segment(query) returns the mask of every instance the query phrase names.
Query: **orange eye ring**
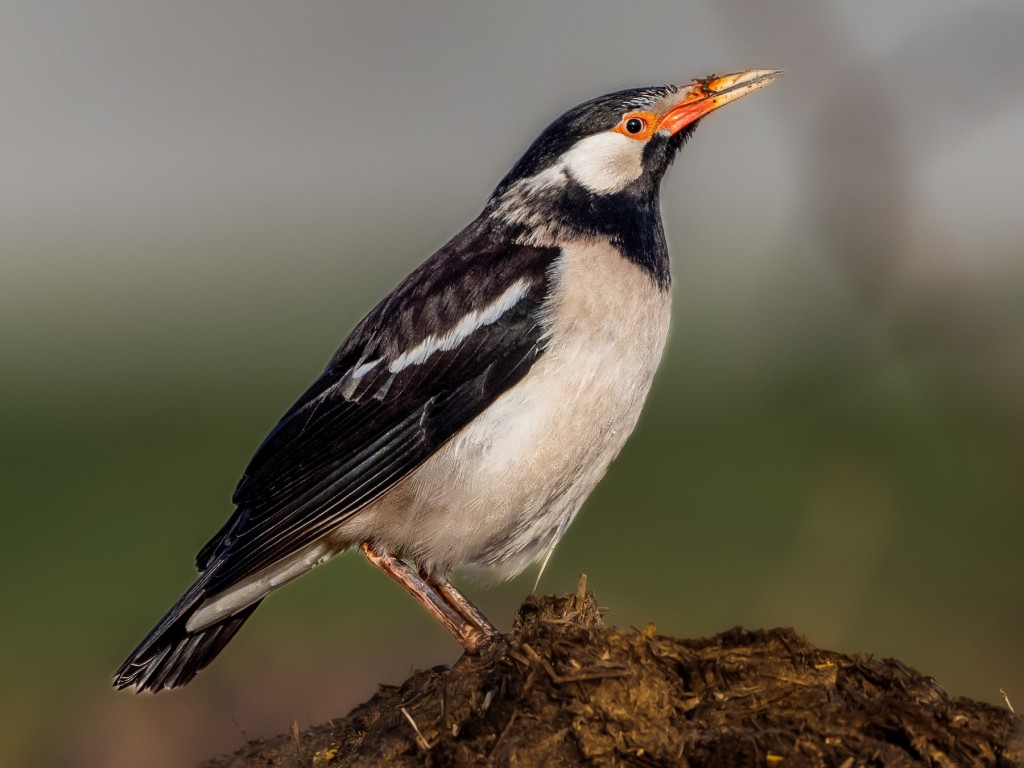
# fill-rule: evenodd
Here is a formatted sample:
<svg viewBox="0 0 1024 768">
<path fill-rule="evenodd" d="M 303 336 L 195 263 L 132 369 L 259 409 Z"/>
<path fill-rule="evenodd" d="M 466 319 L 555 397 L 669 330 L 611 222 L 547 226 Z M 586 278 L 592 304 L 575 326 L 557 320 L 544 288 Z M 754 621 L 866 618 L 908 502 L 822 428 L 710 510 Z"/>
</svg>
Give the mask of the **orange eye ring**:
<svg viewBox="0 0 1024 768">
<path fill-rule="evenodd" d="M 651 113 L 645 112 L 635 112 L 624 115 L 617 126 L 612 130 L 633 139 L 644 140 L 648 139 L 653 133 L 653 127 L 656 121 Z"/>
</svg>

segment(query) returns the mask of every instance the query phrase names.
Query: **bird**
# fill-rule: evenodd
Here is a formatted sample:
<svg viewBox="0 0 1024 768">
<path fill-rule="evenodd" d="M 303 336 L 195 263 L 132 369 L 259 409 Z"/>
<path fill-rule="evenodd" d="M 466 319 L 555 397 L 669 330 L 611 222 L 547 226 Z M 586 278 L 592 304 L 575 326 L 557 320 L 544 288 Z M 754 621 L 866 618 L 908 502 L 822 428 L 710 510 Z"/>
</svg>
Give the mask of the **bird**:
<svg viewBox="0 0 1024 768">
<path fill-rule="evenodd" d="M 234 513 L 196 556 L 197 578 L 114 674 L 114 687 L 154 692 L 187 684 L 218 655 L 269 593 L 344 551 L 356 548 L 419 601 L 468 653 L 476 653 L 500 635 L 496 627 L 450 581 L 455 569 L 495 581 L 509 578 L 541 560 L 541 573 L 555 546 L 634 429 L 666 345 L 671 305 L 671 266 L 658 202 L 662 177 L 703 116 L 776 80 L 779 70 L 748 70 L 671 85 L 626 89 L 585 101 L 550 123 L 500 182 L 477 217 L 408 275 L 355 326 L 318 377 L 282 417 L 255 452 L 233 494 Z"/>
</svg>

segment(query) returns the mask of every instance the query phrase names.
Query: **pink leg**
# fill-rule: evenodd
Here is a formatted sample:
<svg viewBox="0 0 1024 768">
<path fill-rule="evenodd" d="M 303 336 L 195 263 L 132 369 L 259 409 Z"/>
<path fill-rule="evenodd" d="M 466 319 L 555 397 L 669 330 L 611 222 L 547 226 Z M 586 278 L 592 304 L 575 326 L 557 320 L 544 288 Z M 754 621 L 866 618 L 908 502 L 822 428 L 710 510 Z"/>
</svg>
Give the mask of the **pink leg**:
<svg viewBox="0 0 1024 768">
<path fill-rule="evenodd" d="M 368 561 L 379 568 L 409 592 L 469 653 L 476 653 L 491 634 L 472 623 L 444 599 L 434 588 L 403 561 L 390 555 L 382 555 L 373 550 L 367 541 L 361 547 Z M 463 596 L 462 600 L 468 603 Z"/>
<path fill-rule="evenodd" d="M 489 637 L 499 636 L 500 632 L 487 618 L 482 612 L 478 609 L 453 585 L 446 579 L 440 579 L 425 577 L 427 584 L 451 607 L 464 619 L 475 626 Z"/>
</svg>

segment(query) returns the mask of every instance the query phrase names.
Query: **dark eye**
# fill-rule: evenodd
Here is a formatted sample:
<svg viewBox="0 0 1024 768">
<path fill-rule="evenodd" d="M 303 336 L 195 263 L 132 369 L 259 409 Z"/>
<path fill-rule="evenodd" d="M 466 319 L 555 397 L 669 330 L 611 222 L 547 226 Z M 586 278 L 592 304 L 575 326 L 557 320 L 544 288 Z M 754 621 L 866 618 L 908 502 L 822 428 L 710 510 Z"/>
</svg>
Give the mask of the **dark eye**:
<svg viewBox="0 0 1024 768">
<path fill-rule="evenodd" d="M 638 134 L 644 131 L 646 124 L 641 118 L 634 117 L 626 120 L 625 127 L 626 131 L 631 134 Z"/>
</svg>

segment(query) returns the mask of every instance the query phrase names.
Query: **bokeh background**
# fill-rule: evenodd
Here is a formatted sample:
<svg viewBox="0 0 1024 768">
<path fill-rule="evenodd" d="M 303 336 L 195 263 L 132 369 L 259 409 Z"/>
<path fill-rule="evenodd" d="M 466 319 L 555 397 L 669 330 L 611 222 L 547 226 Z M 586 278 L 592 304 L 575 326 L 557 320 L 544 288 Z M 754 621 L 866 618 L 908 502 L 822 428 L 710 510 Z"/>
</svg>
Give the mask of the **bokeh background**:
<svg viewBox="0 0 1024 768">
<path fill-rule="evenodd" d="M 0 5 L 0 610 L 0 765 L 179 767 L 290 727 L 328 719 L 419 667 L 455 661 L 457 648 L 399 589 L 351 553 L 270 598 L 218 662 L 186 689 L 148 698 L 108 691 L 109 674 L 192 578 L 192 556 L 230 511 L 229 496 L 252 450 L 363 313 L 410 269 L 476 214 L 492 188 L 540 129 L 570 105 L 607 91 L 753 67 L 785 69 L 783 80 L 705 120 L 665 180 L 662 204 L 676 278 L 674 332 L 639 430 L 553 557 L 541 589 L 567 592 L 585 570 L 613 622 L 696 636 L 734 626 L 792 625 L 823 646 L 898 658 L 936 677 L 950 692 L 1000 703 L 1000 689 L 1024 706 L 1024 55 L 1024 9 L 1019 0 L 860 2 L 430 3 L 106 2 Z M 535 576 L 532 571 L 505 586 L 469 593 L 505 628 Z"/>
</svg>

